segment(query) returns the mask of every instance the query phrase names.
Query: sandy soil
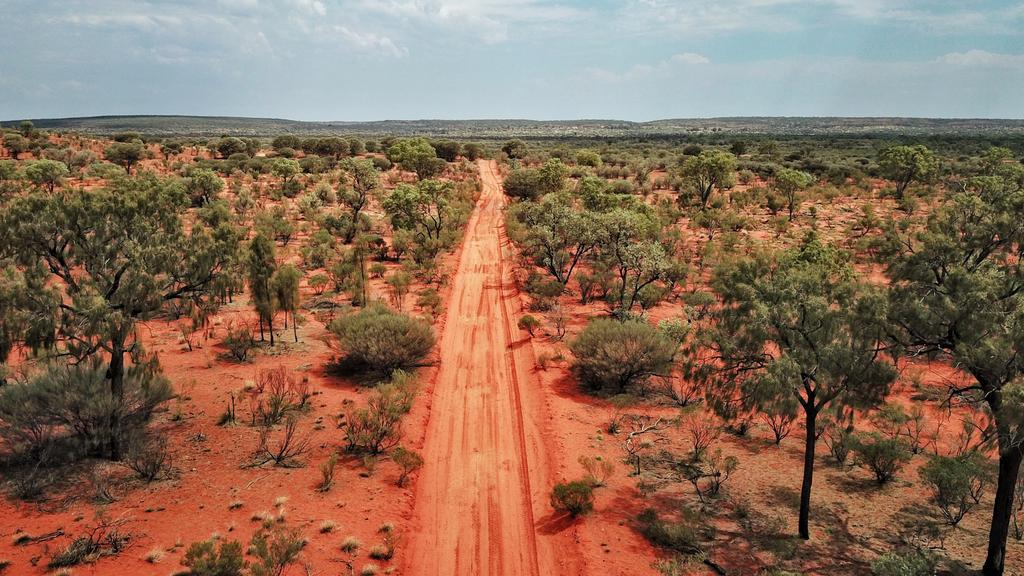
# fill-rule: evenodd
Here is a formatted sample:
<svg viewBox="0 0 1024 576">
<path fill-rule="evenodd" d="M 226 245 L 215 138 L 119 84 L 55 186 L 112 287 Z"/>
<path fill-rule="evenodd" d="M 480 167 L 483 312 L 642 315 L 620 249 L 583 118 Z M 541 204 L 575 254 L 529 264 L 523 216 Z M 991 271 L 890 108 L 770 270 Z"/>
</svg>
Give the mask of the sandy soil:
<svg viewBox="0 0 1024 576">
<path fill-rule="evenodd" d="M 434 386 L 431 412 L 424 448 L 426 461 L 417 484 L 412 546 L 407 556 L 404 573 L 422 575 L 476 574 L 531 575 L 575 572 L 574 556 L 557 532 L 546 533 L 541 529 L 551 510 L 545 496 L 551 484 L 549 457 L 542 430 L 547 419 L 537 396 L 539 387 L 532 373 L 532 347 L 515 326 L 519 305 L 505 261 L 506 250 L 501 209 L 503 199 L 494 161 L 479 162 L 484 188 L 468 229 L 452 291 L 444 333 L 439 348 L 440 366 Z"/>
</svg>

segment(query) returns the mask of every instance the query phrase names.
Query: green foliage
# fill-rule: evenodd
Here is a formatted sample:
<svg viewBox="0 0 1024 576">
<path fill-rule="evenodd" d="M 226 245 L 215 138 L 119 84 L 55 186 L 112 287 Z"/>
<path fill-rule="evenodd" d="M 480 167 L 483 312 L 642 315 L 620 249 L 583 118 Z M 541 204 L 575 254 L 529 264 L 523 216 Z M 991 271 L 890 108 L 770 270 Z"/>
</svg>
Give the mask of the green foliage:
<svg viewBox="0 0 1024 576">
<path fill-rule="evenodd" d="M 24 172 L 26 178 L 35 185 L 46 188 L 49 192 L 53 192 L 54 188 L 62 183 L 64 178 L 69 175 L 69 171 L 66 165 L 62 162 L 44 159 L 31 162 L 25 167 Z"/>
<path fill-rule="evenodd" d="M 298 529 L 278 525 L 273 527 L 260 529 L 252 538 L 249 551 L 254 558 L 249 568 L 250 576 L 282 576 L 289 566 L 298 562 L 299 555 L 307 543 Z"/>
<path fill-rule="evenodd" d="M 872 563 L 871 569 L 874 576 L 932 576 L 938 563 L 934 555 L 930 551 L 916 549 L 888 552 Z"/>
<path fill-rule="evenodd" d="M 420 180 L 437 176 L 444 170 L 445 161 L 437 156 L 435 149 L 426 139 L 420 138 L 402 140 L 390 147 L 387 152 L 387 157 L 404 170 L 415 172 Z"/>
<path fill-rule="evenodd" d="M 144 145 L 139 141 L 133 141 L 131 142 L 120 142 L 112 144 L 104 150 L 104 158 L 108 161 L 121 166 L 130 174 L 132 166 L 149 156 L 148 152 Z"/>
<path fill-rule="evenodd" d="M 682 161 L 680 173 L 690 190 L 697 196 L 702 209 L 707 208 L 714 190 L 732 185 L 733 173 L 736 167 L 736 159 L 731 153 L 714 149 L 700 151 L 697 155 L 685 157 Z"/>
<path fill-rule="evenodd" d="M 981 453 L 971 452 L 960 456 L 950 456 L 934 455 L 919 471 L 922 481 L 932 489 L 932 499 L 945 520 L 952 526 L 957 526 L 966 514 L 979 503 L 991 477 L 990 464 Z"/>
<path fill-rule="evenodd" d="M 914 181 L 924 181 L 934 176 L 938 171 L 939 163 L 933 152 L 923 145 L 914 145 L 912 146 L 894 146 L 886 148 L 879 153 L 879 167 L 885 177 L 893 181 L 896 185 L 896 193 L 898 198 L 902 198 L 907 187 Z"/>
<path fill-rule="evenodd" d="M 503 184 L 505 193 L 510 196 L 517 198 L 537 199 L 547 194 L 559 192 L 565 187 L 568 169 L 559 159 L 550 159 L 540 169 L 526 168 L 518 168 L 510 172 Z"/>
<path fill-rule="evenodd" d="M 198 168 L 191 171 L 185 179 L 185 188 L 190 197 L 193 206 L 203 206 L 212 200 L 216 199 L 217 195 L 224 189 L 224 181 L 212 170 L 202 168 Z"/>
<path fill-rule="evenodd" d="M 263 335 L 263 327 L 265 323 L 269 326 L 271 346 L 274 344 L 274 338 L 273 319 L 279 307 L 277 296 L 271 281 L 277 269 L 275 249 L 272 241 L 262 234 L 258 234 L 250 241 L 248 253 L 248 281 L 251 297 L 260 320 L 261 339 Z"/>
<path fill-rule="evenodd" d="M 87 362 L 73 365 L 49 364 L 22 383 L 10 383 L 0 388 L 0 435 L 8 447 L 38 459 L 65 437 L 72 439 L 71 452 L 63 455 L 66 459 L 85 455 L 102 455 L 114 438 L 121 444 L 142 430 L 157 407 L 173 396 L 168 380 L 160 375 L 154 363 L 130 366 L 124 375 L 121 394 L 115 396 L 107 380 L 106 366 L 96 357 Z"/>
<path fill-rule="evenodd" d="M 886 336 L 884 295 L 877 290 L 859 283 L 844 254 L 810 237 L 800 247 L 773 254 L 763 253 L 726 263 L 715 272 L 711 285 L 723 303 L 695 346 L 689 349 L 684 369 L 692 378 L 705 383 L 706 397 L 711 407 L 724 418 L 736 418 L 753 411 L 769 414 L 783 413 L 796 401 L 804 413 L 806 453 L 813 454 L 817 438 L 816 419 L 829 406 L 871 407 L 883 401 L 895 376 L 894 368 L 877 354 L 881 342 Z M 809 490 L 814 461 L 807 457 L 801 510 L 800 535 L 808 538 Z"/>
<path fill-rule="evenodd" d="M 678 345 L 646 322 L 633 320 L 621 322 L 609 319 L 593 319 L 569 346 L 574 355 L 573 370 L 582 386 L 589 391 L 616 394 L 624 393 L 633 387 L 642 385 L 652 376 L 669 374 Z"/>
<path fill-rule="evenodd" d="M 653 545 L 685 555 L 698 555 L 703 553 L 702 540 L 708 536 L 711 527 L 703 525 L 698 514 L 687 508 L 683 508 L 681 518 L 677 521 L 670 521 L 662 519 L 656 510 L 648 508 L 637 516 L 638 527 L 641 534 Z"/>
<path fill-rule="evenodd" d="M 588 513 L 593 510 L 593 488 L 589 482 L 579 480 L 571 482 L 555 484 L 551 493 L 551 505 L 558 512 L 565 512 L 574 518 Z"/>
<path fill-rule="evenodd" d="M 399 446 L 392 450 L 391 455 L 391 459 L 400 467 L 401 471 L 397 481 L 398 486 L 404 486 L 409 474 L 421 467 L 424 462 L 423 456 L 412 450 Z"/>
<path fill-rule="evenodd" d="M 531 315 L 527 314 L 520 318 L 517 323 L 517 327 L 521 330 L 526 330 L 532 338 L 535 334 L 536 330 L 540 327 L 541 323 L 538 319 Z"/>
<path fill-rule="evenodd" d="M 418 367 L 433 347 L 435 340 L 432 328 L 426 322 L 391 310 L 382 305 L 374 305 L 358 312 L 341 317 L 330 324 L 329 329 L 338 339 L 340 347 L 344 354 L 341 363 L 344 368 L 358 372 L 368 372 L 389 376 L 397 370 Z"/>
<path fill-rule="evenodd" d="M 897 439 L 885 437 L 876 433 L 867 433 L 853 436 L 851 446 L 856 458 L 857 464 L 868 469 L 873 473 L 878 484 L 882 485 L 889 481 L 910 461 L 912 454 L 903 442 Z"/>
<path fill-rule="evenodd" d="M 242 572 L 247 566 L 243 556 L 242 545 L 236 541 L 221 541 L 211 539 L 203 541 L 191 543 L 181 561 L 182 565 L 189 569 L 189 573 L 194 576 L 241 576 Z"/>
<path fill-rule="evenodd" d="M 136 338 L 135 322 L 153 319 L 177 302 L 185 301 L 206 312 L 216 307 L 218 292 L 237 255 L 238 231 L 224 223 L 214 228 L 197 219 L 186 233 L 182 217 L 190 203 L 179 182 L 148 174 L 135 178 L 116 179 L 110 188 L 76 191 L 72 193 L 32 193 L 14 198 L 0 213 L 0 254 L 8 277 L 24 277 L 27 289 L 16 309 L 29 314 L 35 320 L 0 335 L 5 341 L 0 350 L 7 349 L 12 341 L 35 346 L 45 343 L 79 360 L 103 354 L 109 361 L 106 378 L 116 401 L 124 400 L 125 357 L 132 352 L 138 365 L 146 358 Z M 106 452 L 110 458 L 120 459 L 120 434 L 112 434 Z M 115 413 L 111 427 L 117 431 L 119 414 Z"/>
<path fill-rule="evenodd" d="M 515 208 L 514 214 L 526 234 L 521 240 L 529 255 L 563 285 L 567 285 L 574 271 L 587 255 L 595 250 L 602 238 L 600 217 L 593 212 L 576 210 L 562 197 L 551 195 L 536 203 L 523 203 Z"/>
<path fill-rule="evenodd" d="M 787 168 L 777 168 L 774 173 L 773 188 L 778 191 L 786 198 L 789 217 L 793 218 L 798 202 L 798 196 L 801 191 L 811 185 L 814 181 L 811 175 L 800 171 Z"/>
</svg>

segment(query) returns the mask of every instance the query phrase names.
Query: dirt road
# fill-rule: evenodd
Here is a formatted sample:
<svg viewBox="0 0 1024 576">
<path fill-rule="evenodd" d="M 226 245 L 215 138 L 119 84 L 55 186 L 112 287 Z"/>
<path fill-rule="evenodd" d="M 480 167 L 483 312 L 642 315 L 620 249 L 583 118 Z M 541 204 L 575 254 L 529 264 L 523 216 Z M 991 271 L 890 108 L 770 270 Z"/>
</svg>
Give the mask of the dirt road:
<svg viewBox="0 0 1024 576">
<path fill-rule="evenodd" d="M 516 324 L 520 310 L 509 272 L 505 265 L 506 251 L 502 211 L 503 197 L 495 163 L 479 161 L 483 191 L 470 220 L 454 282 L 439 351 L 440 359 L 424 446 L 425 463 L 417 481 L 414 520 L 403 574 L 410 576 L 497 575 L 508 576 L 565 573 L 565 561 L 554 561 L 552 538 L 537 534 L 537 519 L 549 513 L 546 496 L 550 488 L 548 456 L 543 446 L 543 422 L 537 384 L 531 374 L 534 364 L 528 342 L 522 342 Z"/>
</svg>

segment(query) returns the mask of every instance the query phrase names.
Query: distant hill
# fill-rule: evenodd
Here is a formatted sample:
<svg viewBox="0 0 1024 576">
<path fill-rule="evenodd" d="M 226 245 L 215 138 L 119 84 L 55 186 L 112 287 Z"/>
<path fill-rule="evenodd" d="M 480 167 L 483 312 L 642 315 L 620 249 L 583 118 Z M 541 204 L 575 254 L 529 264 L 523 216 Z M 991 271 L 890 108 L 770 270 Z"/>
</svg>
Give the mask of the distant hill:
<svg viewBox="0 0 1024 576">
<path fill-rule="evenodd" d="M 132 131 L 155 136 L 184 136 L 215 137 L 223 135 L 248 136 L 273 136 L 283 134 L 315 135 L 344 134 L 370 136 L 409 136 L 416 135 L 457 138 L 618 138 L 662 136 L 666 137 L 703 134 L 840 135 L 1024 135 L 1024 120 L 812 117 L 738 117 L 695 119 L 670 119 L 645 122 L 602 120 L 535 121 L 518 119 L 496 120 L 392 120 L 368 122 L 312 122 L 267 118 L 156 115 L 152 116 L 104 116 L 31 120 L 40 128 L 98 134 Z M 9 126 L 21 120 L 7 120 L 2 125 Z"/>
</svg>

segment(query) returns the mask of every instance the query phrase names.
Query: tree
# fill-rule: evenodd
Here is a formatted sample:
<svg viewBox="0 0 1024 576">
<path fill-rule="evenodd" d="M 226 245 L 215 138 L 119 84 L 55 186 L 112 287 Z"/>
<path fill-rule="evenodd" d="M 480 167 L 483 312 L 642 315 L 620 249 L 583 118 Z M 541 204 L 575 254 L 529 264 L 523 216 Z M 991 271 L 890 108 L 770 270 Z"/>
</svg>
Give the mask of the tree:
<svg viewBox="0 0 1024 576">
<path fill-rule="evenodd" d="M 271 283 L 274 294 L 274 298 L 278 304 L 279 309 L 285 312 L 285 330 L 287 330 L 287 322 L 288 314 L 291 314 L 294 340 L 298 342 L 296 313 L 300 306 L 300 285 L 302 274 L 300 270 L 291 264 L 286 264 L 278 268 L 271 279 Z"/>
<path fill-rule="evenodd" d="M 346 244 L 351 243 L 357 232 L 362 211 L 369 201 L 370 197 L 379 187 L 379 173 L 372 161 L 365 159 L 349 159 L 343 165 L 351 187 L 342 187 L 339 192 L 339 201 L 349 209 L 350 223 L 344 234 L 343 239 Z"/>
<path fill-rule="evenodd" d="M 282 179 L 282 191 L 286 196 L 293 197 L 298 194 L 297 184 L 299 183 L 293 179 L 301 173 L 301 167 L 298 161 L 286 158 L 275 158 L 271 165 L 271 172 Z"/>
<path fill-rule="evenodd" d="M 893 146 L 883 149 L 879 155 L 879 166 L 884 176 L 896 183 L 896 197 L 902 199 L 906 189 L 913 182 L 926 180 L 935 175 L 939 167 L 939 163 L 933 152 L 923 145 L 915 145 L 913 146 Z"/>
<path fill-rule="evenodd" d="M 601 255 L 615 272 L 618 279 L 616 305 L 619 313 L 628 314 L 633 308 L 641 291 L 661 278 L 668 266 L 668 259 L 663 247 L 653 239 L 657 237 L 657 223 L 647 214 L 633 210 L 617 209 L 601 217 L 602 231 Z"/>
<path fill-rule="evenodd" d="M 138 141 L 132 142 L 117 142 L 111 145 L 104 150 L 104 158 L 108 161 L 121 166 L 125 169 L 126 173 L 131 173 L 132 166 L 141 160 L 148 157 L 147 151 L 142 142 Z"/>
<path fill-rule="evenodd" d="M 17 159 L 20 154 L 28 150 L 30 144 L 28 139 L 18 134 L 12 134 L 8 133 L 4 135 L 4 145 L 11 157 Z"/>
<path fill-rule="evenodd" d="M 447 221 L 449 200 L 453 187 L 451 182 L 427 179 L 420 181 L 416 185 L 400 184 L 382 202 L 385 211 L 391 218 L 394 229 L 409 229 L 430 239 L 439 239 Z"/>
<path fill-rule="evenodd" d="M 625 393 L 633 386 L 641 385 L 652 376 L 664 376 L 670 373 L 678 344 L 642 320 L 629 320 L 622 322 L 605 318 L 591 320 L 570 346 L 574 359 L 572 368 L 580 383 L 589 390 L 615 394 Z"/>
<path fill-rule="evenodd" d="M 597 247 L 601 240 L 601 226 L 597 214 L 589 211 L 577 211 L 561 197 L 548 196 L 538 203 L 524 203 L 517 217 L 524 224 L 526 231 L 524 242 L 528 252 L 557 280 L 564 285 L 568 285 L 573 273 L 582 260 Z"/>
<path fill-rule="evenodd" d="M 1019 184 L 999 176 L 985 176 L 968 179 L 964 191 L 955 194 L 927 220 L 926 226 L 903 237 L 890 233 L 889 251 L 885 254 L 892 283 L 890 317 L 900 344 L 910 353 L 938 354 L 971 376 L 971 384 L 950 389 L 953 395 L 969 404 L 985 408 L 998 448 L 999 458 L 996 491 L 984 575 L 1002 575 L 1015 486 L 1024 454 L 1024 425 L 1018 416 L 1024 404 L 1024 388 L 1020 384 L 1024 366 L 1024 265 L 1019 256 L 1024 246 L 1024 191 Z"/>
<path fill-rule="evenodd" d="M 219 193 L 223 190 L 224 184 L 223 180 L 212 170 L 203 168 L 198 168 L 191 171 L 185 179 L 185 186 L 191 200 L 193 206 L 198 207 L 204 206 L 209 201 L 216 198 Z"/>
<path fill-rule="evenodd" d="M 69 175 L 69 171 L 66 165 L 62 162 L 51 160 L 37 160 L 29 164 L 25 169 L 25 175 L 28 180 L 37 186 L 46 187 L 47 191 L 52 193 L 57 185 L 61 184 L 64 178 Z"/>
<path fill-rule="evenodd" d="M 725 418 L 734 418 L 748 411 L 777 412 L 794 398 L 803 411 L 805 430 L 804 464 L 799 517 L 799 536 L 809 539 L 809 516 L 819 415 L 829 407 L 867 408 L 883 400 L 896 374 L 880 355 L 884 329 L 885 299 L 878 290 L 856 283 L 852 269 L 843 254 L 810 236 L 800 247 L 774 254 L 760 254 L 728 263 L 716 271 L 711 284 L 723 303 L 695 346 L 690 348 L 685 368 L 689 375 L 707 384 L 705 396 L 714 410 Z"/>
<path fill-rule="evenodd" d="M 216 149 L 221 158 L 227 158 L 235 154 L 244 154 L 248 152 L 248 147 L 242 139 L 235 137 L 226 137 L 228 138 L 223 138 L 217 142 Z"/>
<path fill-rule="evenodd" d="M 509 159 L 519 159 L 524 158 L 528 150 L 526 144 L 521 140 L 516 139 L 505 142 L 500 149 L 507 155 Z"/>
<path fill-rule="evenodd" d="M 773 187 L 786 197 L 789 218 L 792 219 L 796 209 L 798 198 L 798 194 L 813 183 L 813 177 L 809 174 L 788 168 L 777 168 L 774 175 Z"/>
<path fill-rule="evenodd" d="M 989 480 L 989 464 L 983 455 L 977 452 L 970 452 L 962 455 L 952 456 L 935 455 L 919 469 L 921 478 L 933 491 L 932 500 L 938 506 L 943 517 L 951 526 L 957 526 L 966 514 L 979 503 Z"/>
<path fill-rule="evenodd" d="M 19 308 L 33 314 L 32 330 L 2 334 L 7 343 L 40 344 L 40 339 L 57 353 L 82 360 L 102 354 L 107 358 L 106 378 L 115 402 L 124 402 L 126 359 L 141 361 L 145 356 L 135 328 L 137 322 L 155 318 L 174 302 L 185 301 L 204 311 L 216 307 L 219 285 L 235 257 L 239 234 L 227 224 L 213 228 L 200 221 L 193 222 L 187 234 L 181 218 L 190 204 L 179 182 L 148 175 L 137 178 L 116 180 L 110 188 L 51 194 L 34 193 L 13 199 L 0 214 L 0 260 L 8 271 L 23 277 L 29 290 Z M 102 455 L 117 460 L 122 456 L 120 412 L 114 411 L 109 425 L 113 433 Z"/>
<path fill-rule="evenodd" d="M 275 250 L 273 242 L 260 232 L 250 241 L 248 255 L 248 279 L 251 296 L 259 317 L 260 335 L 264 340 L 264 325 L 269 326 L 270 338 L 270 345 L 274 345 L 273 317 L 276 313 L 279 304 L 271 281 L 277 269 Z"/>
<path fill-rule="evenodd" d="M 731 153 L 720 150 L 702 150 L 698 155 L 686 157 L 682 162 L 681 173 L 684 180 L 696 194 L 700 201 L 701 209 L 706 209 L 715 189 L 731 185 L 733 175 L 736 165 L 736 159 Z"/>
<path fill-rule="evenodd" d="M 415 172 L 420 180 L 430 178 L 441 173 L 445 166 L 444 160 L 437 157 L 437 153 L 427 140 L 422 138 L 402 140 L 390 147 L 387 154 L 388 158 L 404 170 Z"/>
</svg>

